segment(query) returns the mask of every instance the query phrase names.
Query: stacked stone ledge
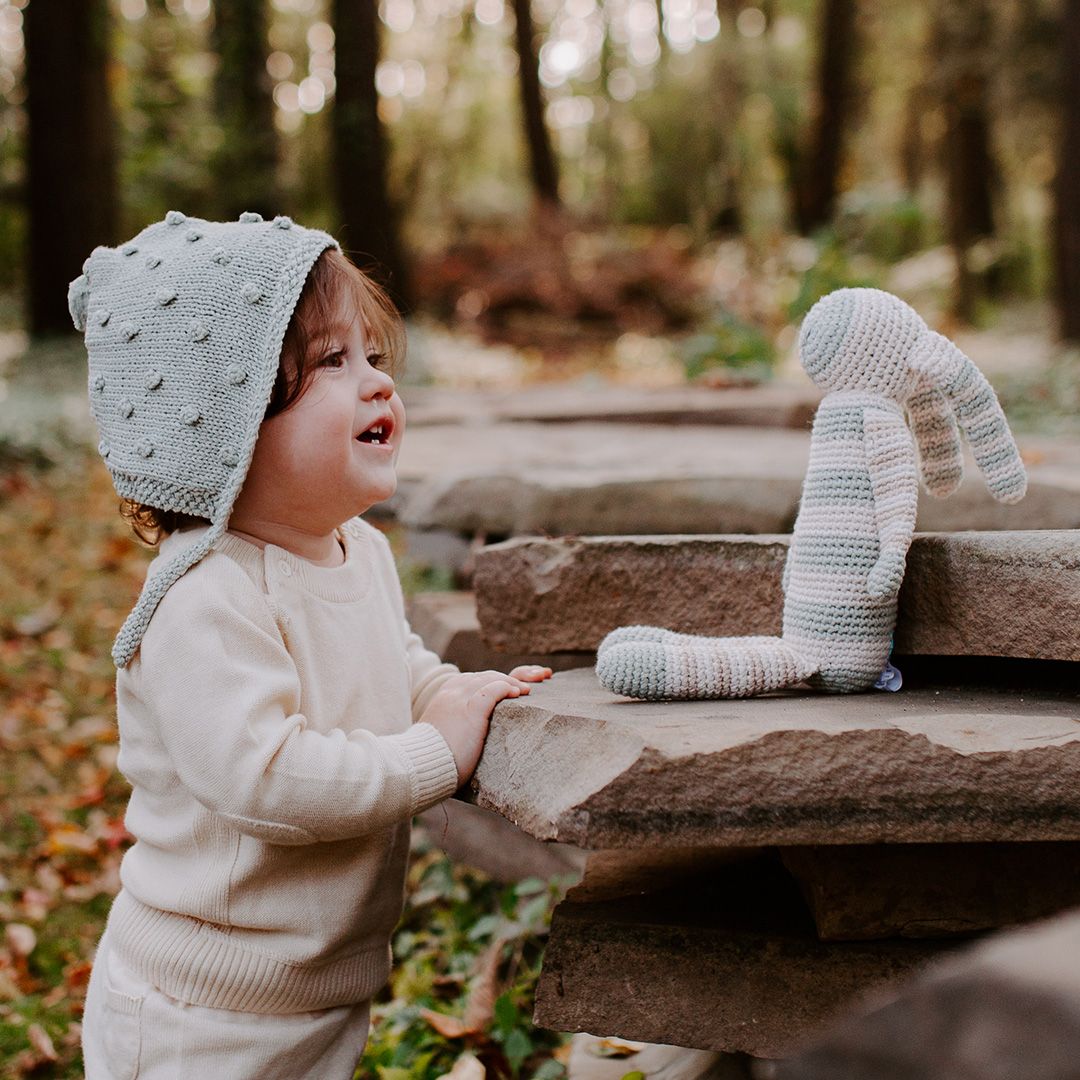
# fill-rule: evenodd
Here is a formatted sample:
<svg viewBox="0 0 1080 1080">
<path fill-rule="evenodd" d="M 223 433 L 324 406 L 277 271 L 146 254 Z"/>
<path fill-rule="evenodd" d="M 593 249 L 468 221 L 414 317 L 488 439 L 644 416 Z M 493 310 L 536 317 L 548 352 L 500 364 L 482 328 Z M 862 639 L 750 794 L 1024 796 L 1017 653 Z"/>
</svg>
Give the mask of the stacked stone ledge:
<svg viewBox="0 0 1080 1080">
<path fill-rule="evenodd" d="M 550 653 L 594 650 L 605 634 L 621 625 L 645 623 L 687 632 L 720 636 L 778 634 L 781 626 L 781 576 L 789 538 L 783 535 L 757 536 L 655 536 L 559 538 L 519 538 L 483 549 L 477 559 L 474 585 L 482 636 L 494 650 Z M 918 534 L 910 550 L 896 630 L 895 653 L 933 656 L 980 656 L 1067 661 L 1080 661 L 1080 531 L 1046 531 Z"/>
<path fill-rule="evenodd" d="M 605 692 L 589 670 L 566 671 L 522 700 L 497 707 L 472 797 L 539 839 L 569 841 L 591 852 L 582 882 L 556 911 L 537 999 L 538 1024 L 781 1060 L 813 1042 L 868 992 L 885 993 L 973 935 L 1080 905 L 1080 849 L 1080 533 L 920 534 L 911 550 L 896 636 L 896 652 L 935 660 L 942 682 L 915 679 L 901 693 L 831 696 L 795 691 L 760 699 L 664 704 L 626 701 Z M 517 653 L 576 654 L 592 649 L 611 628 L 638 621 L 714 635 L 774 633 L 779 629 L 785 536 L 517 539 L 481 551 L 474 578 L 480 627 L 488 646 Z M 1020 687 L 963 682 L 970 657 L 1008 658 Z M 982 660 L 980 671 L 990 677 L 1000 662 Z"/>
</svg>

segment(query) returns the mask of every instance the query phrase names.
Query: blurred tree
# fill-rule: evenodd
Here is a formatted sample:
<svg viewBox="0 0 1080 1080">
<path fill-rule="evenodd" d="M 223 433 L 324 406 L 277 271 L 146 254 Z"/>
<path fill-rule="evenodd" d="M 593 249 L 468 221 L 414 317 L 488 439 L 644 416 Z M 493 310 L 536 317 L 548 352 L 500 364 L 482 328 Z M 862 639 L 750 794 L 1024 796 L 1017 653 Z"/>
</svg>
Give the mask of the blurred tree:
<svg viewBox="0 0 1080 1080">
<path fill-rule="evenodd" d="M 978 284 L 970 265 L 970 247 L 979 239 L 995 235 L 994 190 L 999 182 L 999 173 L 990 142 L 989 73 L 997 58 L 993 43 L 993 20 L 989 0 L 942 0 L 936 5 L 933 38 L 934 68 L 932 84 L 944 110 L 945 126 L 942 154 L 946 177 L 946 229 L 956 260 L 956 281 L 953 303 L 953 315 L 970 323 L 974 319 Z"/>
<path fill-rule="evenodd" d="M 904 191 L 913 198 L 917 197 L 924 176 L 926 141 L 923 119 L 929 103 L 925 84 L 920 81 L 910 87 L 906 97 L 900 142 L 899 163 L 901 181 Z"/>
<path fill-rule="evenodd" d="M 210 160 L 216 213 L 229 220 L 250 209 L 271 217 L 282 210 L 276 177 L 277 147 L 271 80 L 266 69 L 267 35 L 265 0 L 216 0 L 210 43 L 219 60 L 214 83 L 214 103 L 223 138 Z"/>
<path fill-rule="evenodd" d="M 342 239 L 349 249 L 375 261 L 369 269 L 387 289 L 399 308 L 404 309 L 411 301 L 411 285 L 399 235 L 398 218 L 387 191 L 385 138 L 379 116 L 375 74 L 379 56 L 377 0 L 332 0 L 332 23 L 335 35 L 335 66 L 336 88 L 332 111 L 332 155 Z"/>
<path fill-rule="evenodd" d="M 529 154 L 532 189 L 540 203 L 554 208 L 560 205 L 557 166 L 549 134 L 544 122 L 544 106 L 539 78 L 538 54 L 535 44 L 535 35 L 529 0 L 512 0 L 515 19 L 515 40 L 519 61 L 518 72 L 525 133 Z"/>
<path fill-rule="evenodd" d="M 795 223 L 801 234 L 809 234 L 832 220 L 838 193 L 845 139 L 852 129 L 855 88 L 854 69 L 858 51 L 856 25 L 857 9 L 855 0 L 824 0 L 821 17 L 817 69 L 817 99 L 809 140 L 798 157 L 793 187 Z"/>
<path fill-rule="evenodd" d="M 1061 52 L 1063 76 L 1062 122 L 1055 190 L 1055 248 L 1057 275 L 1057 297 L 1061 336 L 1068 341 L 1080 343 L 1080 62 L 1080 0 L 1065 0 L 1061 40 Z"/>
<path fill-rule="evenodd" d="M 106 0 L 54 0 L 28 4 L 24 13 L 28 128 L 26 182 L 28 283 L 27 294 L 28 330 L 34 335 L 71 331 L 71 320 L 66 303 L 66 289 L 95 245 L 115 242 L 118 210 L 112 109 L 107 78 L 111 28 Z"/>
<path fill-rule="evenodd" d="M 194 27 L 170 11 L 166 0 L 146 0 L 146 14 L 126 25 L 120 55 L 124 68 L 115 93 L 123 131 L 120 157 L 121 181 L 125 193 L 124 212 L 133 230 L 171 210 L 211 205 L 208 160 L 216 146 L 217 126 L 214 121 L 204 26 Z"/>
</svg>

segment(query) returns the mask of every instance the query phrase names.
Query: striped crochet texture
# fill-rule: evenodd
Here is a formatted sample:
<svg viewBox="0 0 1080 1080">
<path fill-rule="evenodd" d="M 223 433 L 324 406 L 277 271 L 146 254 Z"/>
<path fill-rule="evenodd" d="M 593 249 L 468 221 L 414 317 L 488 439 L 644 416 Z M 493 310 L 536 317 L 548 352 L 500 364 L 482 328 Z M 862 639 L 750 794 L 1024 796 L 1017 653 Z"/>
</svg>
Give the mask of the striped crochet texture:
<svg viewBox="0 0 1080 1080">
<path fill-rule="evenodd" d="M 1026 475 L 1019 453 L 993 390 L 972 362 L 950 340 L 930 330 L 914 310 L 893 295 L 874 289 L 841 289 L 822 299 L 808 312 L 799 338 L 800 357 L 805 370 L 826 393 L 814 420 L 807 473 L 783 575 L 784 603 L 782 636 L 717 638 L 681 634 L 651 626 L 620 627 L 606 637 L 598 650 L 597 675 L 607 690 L 627 696 L 655 700 L 747 697 L 805 681 L 827 692 L 854 692 L 871 688 L 888 660 L 907 552 L 914 532 L 919 476 L 928 492 L 942 498 L 956 489 L 963 476 L 959 431 L 964 433 L 992 496 L 1005 503 L 1017 502 L 1026 492 Z"/>
<path fill-rule="evenodd" d="M 74 324 L 84 335 L 88 356 L 90 406 L 100 436 L 99 449 L 119 495 L 152 506 L 206 518 L 213 524 L 200 541 L 175 557 L 145 583 L 136 606 L 124 622 L 112 649 L 116 666 L 125 667 L 133 657 L 156 606 L 169 587 L 206 554 L 222 536 L 248 468 L 260 426 L 275 381 L 283 338 L 310 268 L 323 251 L 338 244 L 326 233 L 297 226 L 284 215 L 269 221 L 248 211 L 236 222 L 209 222 L 172 211 L 118 248 L 97 247 L 69 287 L 68 302 Z"/>
</svg>

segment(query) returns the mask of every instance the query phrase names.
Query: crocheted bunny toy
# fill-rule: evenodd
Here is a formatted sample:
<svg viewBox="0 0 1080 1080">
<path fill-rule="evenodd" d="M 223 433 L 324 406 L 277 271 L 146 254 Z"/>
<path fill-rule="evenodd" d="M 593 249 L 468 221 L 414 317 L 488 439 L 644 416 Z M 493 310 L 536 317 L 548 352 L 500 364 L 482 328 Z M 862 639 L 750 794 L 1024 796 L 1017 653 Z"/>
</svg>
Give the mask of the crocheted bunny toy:
<svg viewBox="0 0 1080 1080">
<path fill-rule="evenodd" d="M 869 689 L 881 675 L 890 654 L 898 597 L 915 523 L 919 473 L 928 492 L 942 498 L 958 488 L 963 470 L 958 427 L 964 432 L 991 495 L 1009 504 L 1023 497 L 1027 480 L 1019 452 L 992 388 L 972 362 L 948 339 L 930 330 L 919 315 L 896 296 L 874 289 L 840 289 L 819 300 L 805 318 L 799 341 L 801 363 L 816 384 L 826 391 L 813 423 L 808 469 L 783 575 L 783 636 L 714 638 L 680 634 L 657 627 L 627 626 L 609 633 L 598 649 L 597 675 L 611 692 L 651 700 L 747 697 L 805 681 L 828 692 L 843 693 Z"/>
</svg>

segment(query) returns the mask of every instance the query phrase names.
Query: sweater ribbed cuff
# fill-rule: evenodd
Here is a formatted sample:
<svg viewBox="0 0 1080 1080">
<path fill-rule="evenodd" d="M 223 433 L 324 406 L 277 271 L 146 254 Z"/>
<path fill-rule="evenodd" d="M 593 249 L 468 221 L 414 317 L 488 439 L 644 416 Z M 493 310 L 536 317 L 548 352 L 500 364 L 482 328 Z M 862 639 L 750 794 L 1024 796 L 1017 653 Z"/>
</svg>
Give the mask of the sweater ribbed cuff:
<svg viewBox="0 0 1080 1080">
<path fill-rule="evenodd" d="M 431 724 L 420 722 L 413 725 L 405 732 L 387 737 L 407 758 L 413 770 L 413 799 L 412 816 L 453 795 L 458 786 L 457 768 L 452 752 L 442 736 Z"/>
</svg>

